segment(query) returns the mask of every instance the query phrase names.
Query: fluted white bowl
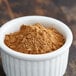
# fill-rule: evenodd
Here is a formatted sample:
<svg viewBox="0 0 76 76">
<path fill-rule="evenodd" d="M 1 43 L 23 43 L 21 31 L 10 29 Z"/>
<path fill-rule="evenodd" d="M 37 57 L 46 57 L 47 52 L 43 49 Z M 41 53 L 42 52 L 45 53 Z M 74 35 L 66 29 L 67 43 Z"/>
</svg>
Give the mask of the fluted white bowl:
<svg viewBox="0 0 76 76">
<path fill-rule="evenodd" d="M 14 19 L 6 23 L 1 27 L 0 32 L 0 46 L 2 50 L 1 51 L 2 62 L 3 66 L 6 76 L 63 76 L 66 70 L 68 62 L 69 49 L 71 45 L 73 38 L 71 30 L 69 29 L 67 25 L 60 21 L 50 17 L 40 16 L 24 16 L 26 17 L 22 17 Z M 49 26 L 56 28 L 59 32 L 63 34 L 66 40 L 64 45 L 62 47 L 55 51 L 50 53 L 43 54 L 33 55 L 20 53 L 13 50 L 6 46 L 4 42 L 5 35 L 16 31 L 19 30 L 20 26 L 23 24 L 31 24 L 31 25 L 35 23 L 40 23 L 47 27 L 51 27 Z"/>
</svg>

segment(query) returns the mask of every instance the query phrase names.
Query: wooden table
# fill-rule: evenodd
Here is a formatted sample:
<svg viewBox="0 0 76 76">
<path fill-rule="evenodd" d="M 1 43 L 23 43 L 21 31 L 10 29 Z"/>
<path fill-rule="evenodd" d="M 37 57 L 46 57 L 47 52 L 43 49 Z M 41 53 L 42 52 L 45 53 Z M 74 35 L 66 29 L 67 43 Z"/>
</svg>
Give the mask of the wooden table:
<svg viewBox="0 0 76 76">
<path fill-rule="evenodd" d="M 31 15 L 42 15 L 52 17 L 60 20 L 66 23 L 71 29 L 73 33 L 74 38 L 73 43 L 70 49 L 69 61 L 67 70 L 64 76 L 76 76 L 76 0 L 21 0 L 23 1 L 19 0 L 0 0 L 0 26 L 6 22 L 17 17 Z M 0 60 L 0 76 L 5 76 L 5 75 L 2 68 L 1 59 Z"/>
</svg>

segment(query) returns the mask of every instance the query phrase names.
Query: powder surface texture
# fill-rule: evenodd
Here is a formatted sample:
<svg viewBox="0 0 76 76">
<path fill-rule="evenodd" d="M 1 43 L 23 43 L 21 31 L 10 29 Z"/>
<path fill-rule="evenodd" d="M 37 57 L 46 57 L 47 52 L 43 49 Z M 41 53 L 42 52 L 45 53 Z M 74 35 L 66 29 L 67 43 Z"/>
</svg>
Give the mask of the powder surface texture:
<svg viewBox="0 0 76 76">
<path fill-rule="evenodd" d="M 18 52 L 29 54 L 42 54 L 54 51 L 58 49 L 65 43 L 65 39 L 62 34 L 59 33 L 56 29 L 51 27 L 49 28 L 47 28 L 42 25 L 38 23 L 32 25 L 31 26 L 27 25 L 23 25 L 21 26 L 19 31 L 12 33 L 8 34 L 5 36 L 5 40 L 4 41 L 7 46 L 12 49 Z"/>
</svg>

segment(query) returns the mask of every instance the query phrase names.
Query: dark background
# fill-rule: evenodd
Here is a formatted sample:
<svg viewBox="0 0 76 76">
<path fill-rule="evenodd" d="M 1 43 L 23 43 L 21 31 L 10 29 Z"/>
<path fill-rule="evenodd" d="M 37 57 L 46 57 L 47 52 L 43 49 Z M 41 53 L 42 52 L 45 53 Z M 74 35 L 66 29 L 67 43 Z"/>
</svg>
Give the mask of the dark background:
<svg viewBox="0 0 76 76">
<path fill-rule="evenodd" d="M 76 76 L 76 0 L 0 0 L 0 26 L 6 22 L 17 17 L 25 16 L 30 15 L 42 15 L 52 17 L 60 20 L 67 24 L 71 29 L 73 33 L 74 38 L 73 43 L 70 49 L 69 61 L 67 70 L 64 76 Z M 0 59 L 0 76 L 5 76 L 3 71 L 1 61 L 1 57 Z"/>
</svg>

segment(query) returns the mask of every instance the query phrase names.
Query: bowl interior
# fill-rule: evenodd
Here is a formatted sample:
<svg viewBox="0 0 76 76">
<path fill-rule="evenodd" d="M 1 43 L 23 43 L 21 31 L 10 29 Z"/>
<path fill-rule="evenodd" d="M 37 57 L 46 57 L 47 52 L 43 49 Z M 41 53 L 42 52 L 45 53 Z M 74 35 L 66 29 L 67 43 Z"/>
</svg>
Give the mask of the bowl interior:
<svg viewBox="0 0 76 76">
<path fill-rule="evenodd" d="M 3 25 L 0 31 L 0 45 L 3 50 L 7 53 L 12 54 L 10 55 L 15 56 L 21 58 L 26 58 L 24 59 L 28 58 L 31 59 L 32 58 L 37 60 L 38 58 L 40 61 L 40 56 L 42 60 L 43 59 L 50 57 L 48 56 L 53 57 L 56 55 L 58 54 L 56 53 L 61 53 L 62 51 L 58 51 L 63 49 L 64 52 L 65 46 L 66 48 L 70 46 L 72 42 L 72 34 L 70 30 L 65 24 L 60 21 L 49 17 L 39 16 L 25 16 L 27 17 L 23 17 L 17 18 L 15 19 L 10 21 Z M 35 23 L 39 23 L 45 26 L 46 27 L 51 27 L 56 28 L 62 35 L 63 33 L 64 38 L 65 36 L 66 42 L 65 43 L 61 48 L 54 52 L 46 54 L 40 55 L 36 56 L 38 55 L 30 55 L 30 56 L 26 54 L 26 55 L 19 53 L 18 53 L 7 47 L 4 43 L 4 41 L 5 35 L 19 30 L 21 26 L 21 25 L 25 24 L 26 25 L 31 25 Z M 70 40 L 69 38 L 70 35 Z"/>
</svg>

